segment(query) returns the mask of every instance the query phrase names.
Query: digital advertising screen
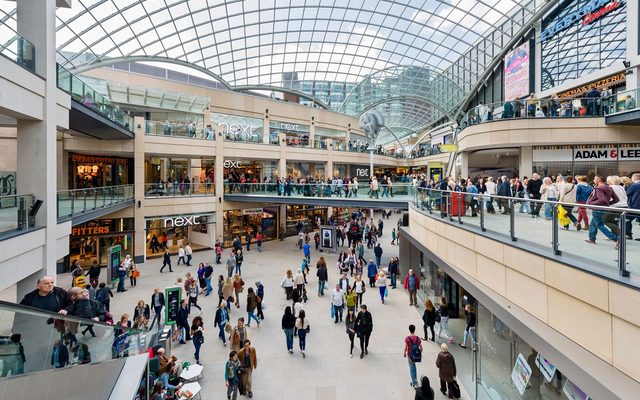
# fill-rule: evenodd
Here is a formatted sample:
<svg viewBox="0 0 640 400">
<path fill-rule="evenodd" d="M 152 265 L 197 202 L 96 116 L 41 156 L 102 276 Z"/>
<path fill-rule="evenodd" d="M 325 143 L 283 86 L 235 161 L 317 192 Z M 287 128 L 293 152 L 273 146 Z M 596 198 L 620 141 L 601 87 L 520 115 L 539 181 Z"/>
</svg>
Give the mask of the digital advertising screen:
<svg viewBox="0 0 640 400">
<path fill-rule="evenodd" d="M 530 86 L 529 82 L 530 66 L 530 58 L 529 43 L 524 43 L 513 50 L 506 55 L 504 61 L 504 82 L 505 100 L 513 100 L 522 98 L 528 95 Z"/>
</svg>

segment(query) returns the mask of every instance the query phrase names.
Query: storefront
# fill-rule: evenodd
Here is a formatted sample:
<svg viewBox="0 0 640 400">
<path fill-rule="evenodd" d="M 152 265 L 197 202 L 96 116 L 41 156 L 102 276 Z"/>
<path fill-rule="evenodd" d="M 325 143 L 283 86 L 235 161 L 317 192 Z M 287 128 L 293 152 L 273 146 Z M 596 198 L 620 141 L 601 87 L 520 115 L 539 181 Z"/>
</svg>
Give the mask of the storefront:
<svg viewBox="0 0 640 400">
<path fill-rule="evenodd" d="M 101 219 L 95 220 L 76 226 L 72 227 L 69 243 L 68 267 L 78 260 L 83 268 L 87 268 L 95 262 L 102 266 L 106 266 L 107 262 L 108 248 L 116 244 L 121 246 L 123 255 L 129 254 L 134 258 L 134 218 L 122 218 L 120 219 Z"/>
<path fill-rule="evenodd" d="M 347 164 L 334 163 L 333 166 L 333 177 L 341 177 L 343 178 L 349 176 L 349 165 Z"/>
<path fill-rule="evenodd" d="M 309 176 L 315 179 L 326 179 L 325 170 L 325 163 L 303 162 L 294 162 L 287 162 L 286 169 L 287 167 L 287 176 L 290 176 L 295 179 L 300 178 L 304 178 Z"/>
<path fill-rule="evenodd" d="M 314 230 L 319 229 L 318 218 L 321 224 L 327 223 L 328 207 L 321 207 L 306 205 L 287 205 L 286 228 L 286 236 L 293 236 L 298 234 L 297 223 L 302 222 L 305 231 L 310 232 Z"/>
<path fill-rule="evenodd" d="M 333 148 L 335 150 L 343 151 L 347 150 L 346 141 L 346 132 L 339 130 L 320 127 L 316 127 L 314 132 L 314 136 L 315 140 L 326 141 L 326 139 L 331 139 Z"/>
<path fill-rule="evenodd" d="M 240 183 L 243 177 L 247 183 L 260 183 L 270 178 L 275 180 L 278 175 L 278 166 L 276 161 L 260 160 L 249 160 L 234 158 L 232 159 L 224 159 L 224 178 L 226 183 Z M 257 186 L 251 186 L 252 190 L 258 190 Z M 229 191 L 230 186 L 224 190 Z M 241 189 L 238 187 L 234 187 L 234 189 Z"/>
<path fill-rule="evenodd" d="M 597 175 L 606 176 L 610 175 L 629 176 L 634 173 L 640 171 L 640 145 L 622 144 L 618 145 L 588 146 L 539 146 L 533 148 L 533 171 L 543 176 L 555 176 L 560 175 L 565 176 L 586 175 L 589 183 Z"/>
<path fill-rule="evenodd" d="M 145 218 L 146 228 L 146 257 L 149 258 L 162 256 L 164 247 L 162 243 L 166 243 L 166 247 L 172 255 L 177 253 L 180 246 L 185 246 L 189 243 L 194 251 L 199 250 L 212 248 L 215 242 L 215 213 L 206 213 L 204 214 L 190 214 L 167 216 L 149 217 Z"/>
<path fill-rule="evenodd" d="M 284 133 L 286 137 L 286 143 L 288 146 L 303 147 L 309 147 L 309 140 L 310 126 L 296 123 L 275 121 L 270 121 L 270 141 L 272 144 L 278 144 L 277 139 L 280 134 Z M 275 138 L 275 143 L 273 142 Z"/>
<path fill-rule="evenodd" d="M 176 157 L 172 158 L 153 155 L 145 155 L 145 195 L 157 196 L 170 195 L 209 194 L 215 193 L 214 179 L 215 179 L 215 158 L 182 158 Z"/>
<path fill-rule="evenodd" d="M 228 247 L 232 246 L 234 237 L 239 237 L 245 244 L 245 237 L 248 230 L 254 237 L 258 231 L 262 232 L 264 241 L 278 239 L 278 217 L 279 207 L 275 207 L 254 208 L 250 209 L 232 210 L 224 211 L 223 217 L 224 221 L 224 227 L 223 246 Z"/>
<path fill-rule="evenodd" d="M 211 113 L 211 123 L 217 132 L 221 133 L 225 141 L 237 141 L 257 143 L 263 143 L 264 137 L 264 119 L 218 113 Z"/>
<path fill-rule="evenodd" d="M 70 186 L 75 189 L 121 185 L 132 183 L 133 177 L 133 159 L 128 158 L 108 157 L 77 154 L 69 154 L 69 178 Z"/>
</svg>

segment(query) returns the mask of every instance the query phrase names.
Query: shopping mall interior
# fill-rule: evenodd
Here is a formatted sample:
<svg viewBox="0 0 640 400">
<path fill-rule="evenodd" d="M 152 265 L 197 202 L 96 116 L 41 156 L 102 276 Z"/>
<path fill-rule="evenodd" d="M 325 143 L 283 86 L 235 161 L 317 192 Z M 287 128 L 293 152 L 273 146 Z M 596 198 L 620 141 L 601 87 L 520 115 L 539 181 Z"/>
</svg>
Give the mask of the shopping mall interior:
<svg viewBox="0 0 640 400">
<path fill-rule="evenodd" d="M 0 399 L 156 400 L 163 399 L 315 399 L 632 400 L 640 394 L 640 316 L 640 6 L 636 0 L 243 0 L 0 0 L 0 395 Z"/>
</svg>

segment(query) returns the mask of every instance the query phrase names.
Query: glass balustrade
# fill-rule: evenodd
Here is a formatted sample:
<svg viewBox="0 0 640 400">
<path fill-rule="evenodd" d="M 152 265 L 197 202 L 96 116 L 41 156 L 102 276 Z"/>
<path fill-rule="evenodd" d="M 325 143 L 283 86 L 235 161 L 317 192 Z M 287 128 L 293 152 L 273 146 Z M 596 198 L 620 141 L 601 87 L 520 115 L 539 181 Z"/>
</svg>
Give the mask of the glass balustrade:
<svg viewBox="0 0 640 400">
<path fill-rule="evenodd" d="M 165 122 L 147 120 L 145 123 L 145 134 L 153 136 L 161 136 L 187 138 L 198 139 L 215 140 L 215 135 L 211 127 L 204 128 L 191 123 L 170 121 L 163 121 Z"/>
<path fill-rule="evenodd" d="M 35 73 L 35 46 L 28 40 L 19 34 L 15 34 L 10 38 L 5 38 L 0 46 L 0 54 L 1 54 L 17 64 L 34 73 Z M 4 28 L 7 25 L 2 24 Z"/>
<path fill-rule="evenodd" d="M 215 183 L 183 183 L 177 182 L 173 183 L 159 182 L 157 183 L 149 183 L 144 185 L 145 189 L 145 197 L 188 197 L 211 196 L 215 195 Z"/>
<path fill-rule="evenodd" d="M 134 199 L 134 185 L 120 185 L 118 186 L 111 186 L 60 191 L 57 194 L 57 205 L 58 219 L 69 218 L 79 214 L 103 208 Z"/>
<path fill-rule="evenodd" d="M 347 185 L 322 182 L 306 183 L 284 183 L 280 182 L 262 183 L 233 183 L 225 182 L 224 187 L 224 194 L 245 195 L 256 195 L 306 197 L 369 199 L 375 199 L 389 201 L 408 202 L 411 198 L 415 189 L 412 184 L 400 183 L 393 183 L 389 186 L 379 185 L 373 191 L 366 179 L 356 185 L 352 184 Z"/>
<path fill-rule="evenodd" d="M 73 99 L 90 108 L 108 119 L 130 131 L 133 132 L 133 117 L 131 117 L 106 97 L 99 93 L 89 86 L 77 76 L 58 64 L 57 67 L 57 87 L 71 95 Z"/>
<path fill-rule="evenodd" d="M 0 196 L 0 234 L 15 232 L 23 232 L 33 228 L 34 221 L 29 221 L 29 214 L 36 198 L 31 194 L 27 195 L 16 195 Z"/>
<path fill-rule="evenodd" d="M 640 274 L 640 241 L 632 240 L 634 229 L 638 238 L 640 214 L 640 210 L 509 197 L 474 194 L 419 188 L 412 197 L 411 202 L 419 211 L 438 219 L 465 227 L 479 234 L 502 239 L 515 245 L 522 244 L 536 247 L 549 256 L 568 256 L 567 260 L 588 267 L 600 267 L 626 277 L 629 273 Z M 576 223 L 579 211 L 588 217 L 589 231 Z M 588 242 L 595 237 L 595 243 Z"/>
<path fill-rule="evenodd" d="M 102 322 L 44 311 L 35 308 L 19 306 L 0 300 L 0 363 L 2 371 L 0 380 L 22 374 L 62 368 L 76 368 L 82 365 L 98 363 L 118 358 L 142 354 L 147 351 L 147 336 L 145 332 L 119 326 L 108 325 Z"/>
</svg>

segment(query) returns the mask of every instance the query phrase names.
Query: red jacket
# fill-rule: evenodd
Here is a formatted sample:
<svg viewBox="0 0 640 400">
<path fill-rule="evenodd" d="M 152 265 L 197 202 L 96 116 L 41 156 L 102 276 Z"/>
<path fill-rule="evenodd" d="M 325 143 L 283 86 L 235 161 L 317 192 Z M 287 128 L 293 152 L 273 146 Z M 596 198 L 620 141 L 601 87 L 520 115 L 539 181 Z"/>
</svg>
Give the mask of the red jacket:
<svg viewBox="0 0 640 400">
<path fill-rule="evenodd" d="M 409 289 L 409 275 L 408 273 L 405 277 L 404 282 L 404 287 L 405 289 Z M 416 291 L 420 286 L 420 281 L 419 276 L 414 273 L 414 275 L 416 286 Z"/>
</svg>

